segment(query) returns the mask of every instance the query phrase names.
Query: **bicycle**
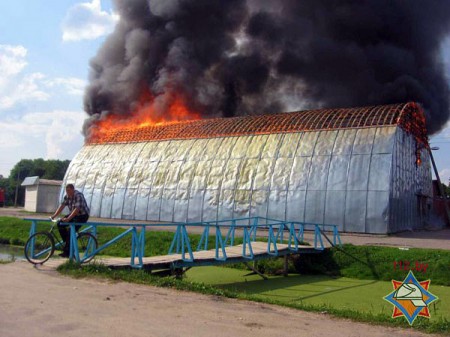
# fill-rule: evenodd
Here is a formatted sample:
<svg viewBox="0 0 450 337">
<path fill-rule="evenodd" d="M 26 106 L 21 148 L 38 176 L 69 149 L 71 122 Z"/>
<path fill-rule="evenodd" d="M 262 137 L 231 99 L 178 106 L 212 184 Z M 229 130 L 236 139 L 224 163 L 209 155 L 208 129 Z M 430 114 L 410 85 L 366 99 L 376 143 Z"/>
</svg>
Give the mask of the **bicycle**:
<svg viewBox="0 0 450 337">
<path fill-rule="evenodd" d="M 54 232 L 55 227 L 60 219 L 49 219 L 53 223 L 49 231 L 45 231 L 37 232 L 29 237 L 25 245 L 24 251 L 26 259 L 31 263 L 36 265 L 45 263 L 54 253 L 56 249 L 64 246 L 65 244 L 63 241 L 58 239 Z M 85 263 L 91 261 L 95 257 L 93 253 L 97 250 L 98 244 L 96 237 L 88 232 L 77 233 L 77 245 L 81 263 Z"/>
</svg>

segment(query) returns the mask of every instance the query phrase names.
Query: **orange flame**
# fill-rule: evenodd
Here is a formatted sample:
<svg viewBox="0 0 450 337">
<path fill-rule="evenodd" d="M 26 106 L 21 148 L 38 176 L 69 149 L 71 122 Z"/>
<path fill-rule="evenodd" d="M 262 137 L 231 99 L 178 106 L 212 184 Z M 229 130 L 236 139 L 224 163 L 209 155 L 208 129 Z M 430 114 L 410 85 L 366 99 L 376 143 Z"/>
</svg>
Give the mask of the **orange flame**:
<svg viewBox="0 0 450 337">
<path fill-rule="evenodd" d="M 132 131 L 151 126 L 167 125 L 177 123 L 184 121 L 201 119 L 200 114 L 189 109 L 185 103 L 184 98 L 180 95 L 173 95 L 165 102 L 166 106 L 158 109 L 154 97 L 148 93 L 144 93 L 141 98 L 137 108 L 130 114 L 126 116 L 120 115 L 110 114 L 95 123 L 90 129 L 89 142 L 93 142 L 100 143 L 119 131 Z M 165 111 L 162 115 L 160 111 Z"/>
</svg>

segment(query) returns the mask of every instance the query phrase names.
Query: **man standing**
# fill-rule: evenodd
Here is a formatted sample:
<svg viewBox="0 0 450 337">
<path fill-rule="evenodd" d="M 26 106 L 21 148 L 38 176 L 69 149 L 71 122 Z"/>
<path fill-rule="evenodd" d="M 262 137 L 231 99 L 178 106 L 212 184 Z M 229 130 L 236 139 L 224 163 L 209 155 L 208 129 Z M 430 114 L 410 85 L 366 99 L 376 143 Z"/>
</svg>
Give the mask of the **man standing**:
<svg viewBox="0 0 450 337">
<path fill-rule="evenodd" d="M 64 257 L 69 257 L 69 253 L 70 245 L 69 241 L 70 235 L 69 226 L 63 225 L 62 226 L 61 222 L 85 223 L 88 221 L 90 211 L 83 194 L 75 189 L 73 184 L 67 184 L 65 188 L 66 190 L 66 194 L 63 201 L 59 207 L 51 217 L 52 219 L 59 215 L 67 205 L 70 213 L 61 219 L 58 223 L 58 229 L 62 239 L 65 243 L 64 249 L 62 254 L 59 254 L 59 256 Z M 83 226 L 81 225 L 76 225 L 75 227 L 76 233 Z"/>
</svg>

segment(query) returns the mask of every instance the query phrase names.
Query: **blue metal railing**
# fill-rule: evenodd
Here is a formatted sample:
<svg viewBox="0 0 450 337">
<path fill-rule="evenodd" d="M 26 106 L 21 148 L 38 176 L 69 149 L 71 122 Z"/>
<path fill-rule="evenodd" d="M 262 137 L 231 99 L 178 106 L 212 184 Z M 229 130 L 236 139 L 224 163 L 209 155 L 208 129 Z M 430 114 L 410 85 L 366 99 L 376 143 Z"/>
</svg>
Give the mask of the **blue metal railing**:
<svg viewBox="0 0 450 337">
<path fill-rule="evenodd" d="M 324 250 L 323 237 L 327 231 L 332 234 L 332 241 L 334 245 L 342 245 L 337 225 L 320 224 L 285 221 L 261 217 L 237 218 L 236 219 L 182 223 L 117 224 L 98 222 L 91 222 L 84 224 L 68 223 L 71 234 L 69 259 L 81 263 L 95 255 L 124 238 L 131 235 L 131 249 L 130 266 L 136 268 L 142 268 L 144 264 L 143 259 L 145 255 L 145 235 L 147 229 L 168 228 L 174 230 L 174 235 L 167 254 L 180 254 L 183 262 L 191 263 L 195 260 L 188 229 L 196 229 L 201 235 L 196 251 L 208 250 L 209 246 L 213 243 L 215 252 L 215 260 L 223 262 L 227 260 L 226 247 L 235 246 L 237 231 L 241 234 L 242 242 L 242 258 L 249 260 L 256 258 L 251 244 L 258 239 L 268 242 L 266 253 L 271 256 L 279 256 L 278 245 L 282 243 L 287 244 L 289 252 L 299 252 L 299 247 L 304 241 L 305 231 L 311 231 L 314 235 L 314 244 L 311 248 L 315 250 Z M 88 225 L 81 232 L 88 231 L 97 236 L 98 227 L 130 227 L 123 232 L 100 246 L 90 254 L 81 258 L 77 243 L 75 225 Z M 24 219 L 31 221 L 30 236 L 36 232 L 37 223 L 49 221 L 41 219 Z M 214 242 L 210 242 L 211 227 L 215 229 Z"/>
</svg>

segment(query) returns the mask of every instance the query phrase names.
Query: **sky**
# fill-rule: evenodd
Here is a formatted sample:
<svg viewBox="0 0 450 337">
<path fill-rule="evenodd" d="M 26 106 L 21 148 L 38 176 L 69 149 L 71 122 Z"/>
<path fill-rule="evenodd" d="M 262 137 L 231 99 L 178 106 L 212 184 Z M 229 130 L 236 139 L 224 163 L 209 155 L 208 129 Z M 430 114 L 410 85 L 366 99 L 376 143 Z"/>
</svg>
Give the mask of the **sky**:
<svg viewBox="0 0 450 337">
<path fill-rule="evenodd" d="M 0 0 L 0 175 L 7 177 L 11 168 L 22 159 L 33 159 L 38 158 L 68 160 L 73 158 L 83 145 L 84 139 L 81 132 L 83 121 L 87 116 L 83 110 L 83 95 L 89 73 L 89 60 L 94 56 L 106 37 L 113 29 L 119 18 L 112 7 L 111 0 L 16 0 L 12 1 Z M 448 184 L 450 180 L 450 122 L 446 128 L 430 138 L 431 145 L 440 148 L 433 152 L 442 181 Z M 447 75 L 450 82 L 450 38 L 442 47 L 442 59 L 446 63 Z"/>
<path fill-rule="evenodd" d="M 0 170 L 0 174 L 7 177 L 11 168 L 22 159 L 72 159 L 81 148 L 84 141 L 81 131 L 82 123 L 87 116 L 83 110 L 83 95 L 88 76 L 89 62 L 104 40 L 105 36 L 113 30 L 118 18 L 112 10 L 110 1 L 40 0 L 16 0 L 12 1 L 0 0 Z"/>
</svg>

